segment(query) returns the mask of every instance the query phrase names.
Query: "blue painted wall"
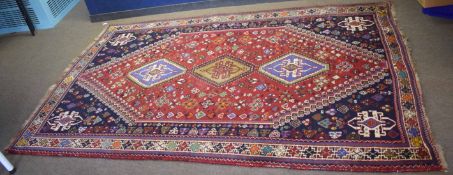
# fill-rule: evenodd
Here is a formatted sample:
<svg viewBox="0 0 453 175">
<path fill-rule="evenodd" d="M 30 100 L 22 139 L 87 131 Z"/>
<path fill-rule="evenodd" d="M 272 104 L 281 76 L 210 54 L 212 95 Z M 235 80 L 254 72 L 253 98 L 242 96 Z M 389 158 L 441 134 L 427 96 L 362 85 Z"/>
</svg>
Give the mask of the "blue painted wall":
<svg viewBox="0 0 453 175">
<path fill-rule="evenodd" d="M 206 0 L 85 0 L 90 14 L 93 15 L 107 13 L 123 11 L 138 9 L 145 8 L 156 7 L 170 5 L 189 3 L 195 2 L 208 1 Z"/>
</svg>

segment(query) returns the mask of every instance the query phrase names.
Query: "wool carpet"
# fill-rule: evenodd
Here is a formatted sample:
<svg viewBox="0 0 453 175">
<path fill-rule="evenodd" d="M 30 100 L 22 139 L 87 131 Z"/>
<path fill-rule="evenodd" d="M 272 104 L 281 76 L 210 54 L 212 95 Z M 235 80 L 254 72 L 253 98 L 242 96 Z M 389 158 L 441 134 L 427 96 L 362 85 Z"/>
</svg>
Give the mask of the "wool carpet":
<svg viewBox="0 0 453 175">
<path fill-rule="evenodd" d="M 424 110 L 419 87 L 405 44 L 392 16 L 391 3 L 383 3 L 324 6 L 277 10 L 237 14 L 225 14 L 192 18 L 108 26 L 95 42 L 77 58 L 57 84 L 52 88 L 7 150 L 11 153 L 38 155 L 128 159 L 150 159 L 173 160 L 258 167 L 276 167 L 341 171 L 435 171 L 444 169 L 440 153 L 432 140 Z"/>
</svg>

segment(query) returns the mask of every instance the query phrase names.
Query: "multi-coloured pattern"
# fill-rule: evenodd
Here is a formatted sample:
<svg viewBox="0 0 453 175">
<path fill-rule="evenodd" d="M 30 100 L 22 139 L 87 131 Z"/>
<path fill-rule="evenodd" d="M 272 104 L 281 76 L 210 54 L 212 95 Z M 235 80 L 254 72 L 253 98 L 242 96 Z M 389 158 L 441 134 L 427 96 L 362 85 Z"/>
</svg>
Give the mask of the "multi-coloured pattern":
<svg viewBox="0 0 453 175">
<path fill-rule="evenodd" d="M 443 169 L 437 150 L 431 140 L 415 76 L 404 44 L 391 16 L 388 3 L 290 9 L 135 24 L 110 26 L 100 37 L 74 64 L 50 94 L 8 150 L 13 153 L 140 159 L 180 160 L 249 166 L 284 167 L 300 169 L 312 169 L 362 171 L 422 171 Z"/>
</svg>

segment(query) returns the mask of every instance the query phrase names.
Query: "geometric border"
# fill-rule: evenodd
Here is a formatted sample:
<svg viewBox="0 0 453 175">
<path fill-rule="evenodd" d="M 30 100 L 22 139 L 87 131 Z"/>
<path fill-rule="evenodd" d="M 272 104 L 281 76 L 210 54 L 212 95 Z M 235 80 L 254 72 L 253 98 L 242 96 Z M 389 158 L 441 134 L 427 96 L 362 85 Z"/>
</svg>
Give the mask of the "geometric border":
<svg viewBox="0 0 453 175">
<path fill-rule="evenodd" d="M 113 25 L 108 27 L 90 47 L 85 50 L 75 61 L 58 84 L 50 89 L 40 105 L 33 113 L 28 121 L 7 150 L 11 153 L 55 156 L 96 157 L 127 159 L 147 159 L 176 160 L 256 167 L 281 167 L 310 170 L 353 171 L 387 172 L 424 171 L 438 171 L 446 169 L 445 163 L 440 154 L 438 149 L 433 141 L 425 114 L 426 114 L 421 97 L 421 92 L 407 48 L 392 16 L 390 1 L 383 3 L 376 3 L 345 5 L 325 6 L 280 10 L 274 10 L 240 14 L 207 16 L 196 18 L 159 21 L 129 25 Z M 367 163 L 351 161 L 336 161 L 332 162 L 320 161 L 320 164 L 306 163 L 272 162 L 268 160 L 258 160 L 258 157 L 251 159 L 237 155 L 221 158 L 187 152 L 175 155 L 156 152 L 152 154 L 141 154 L 140 151 L 128 148 L 107 152 L 92 152 L 64 146 L 52 147 L 44 144 L 39 146 L 23 145 L 24 141 L 30 141 L 38 139 L 47 139 L 34 136 L 58 103 L 76 81 L 80 73 L 86 70 L 87 65 L 111 37 L 117 32 L 139 29 L 146 29 L 216 23 L 220 22 L 258 20 L 264 19 L 287 18 L 302 16 L 337 15 L 358 15 L 365 14 L 374 15 L 383 42 L 390 65 L 397 65 L 403 69 L 397 70 L 409 75 L 404 77 L 394 73 L 396 67 L 390 67 L 392 78 L 397 86 L 396 93 L 409 96 L 413 98 L 398 99 L 398 103 L 413 102 L 415 108 L 407 109 L 403 108 L 401 112 L 406 131 L 411 128 L 416 129 L 418 136 L 409 136 L 410 148 L 427 148 L 431 160 L 389 161 L 384 165 L 380 164 L 374 164 L 370 161 Z M 122 138 L 117 139 L 79 138 L 66 138 L 66 140 L 76 143 L 83 141 L 91 141 L 98 144 L 108 144 L 108 141 L 119 141 L 127 143 L 134 142 L 134 139 Z M 312 147 L 320 148 L 330 147 L 313 144 Z M 52 140 L 65 138 L 47 138 Z M 406 123 L 412 121 L 411 126 Z M 409 82 L 406 85 L 400 82 Z M 403 87 L 408 89 L 403 92 Z M 361 147 L 365 149 L 370 147 Z"/>
</svg>

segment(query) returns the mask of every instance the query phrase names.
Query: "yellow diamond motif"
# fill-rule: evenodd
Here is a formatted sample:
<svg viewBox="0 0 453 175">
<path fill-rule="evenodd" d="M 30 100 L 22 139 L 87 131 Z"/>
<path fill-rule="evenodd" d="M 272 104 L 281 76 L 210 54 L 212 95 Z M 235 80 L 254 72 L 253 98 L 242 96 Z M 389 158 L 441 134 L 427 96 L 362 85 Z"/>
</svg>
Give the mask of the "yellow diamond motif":
<svg viewBox="0 0 453 175">
<path fill-rule="evenodd" d="M 238 79 L 250 73 L 253 69 L 253 65 L 244 61 L 239 59 L 235 59 L 229 56 L 223 56 L 205 63 L 194 68 L 193 73 L 198 77 L 209 82 L 210 83 L 215 85 L 220 86 Z"/>
</svg>

